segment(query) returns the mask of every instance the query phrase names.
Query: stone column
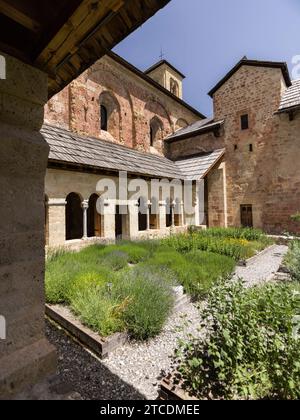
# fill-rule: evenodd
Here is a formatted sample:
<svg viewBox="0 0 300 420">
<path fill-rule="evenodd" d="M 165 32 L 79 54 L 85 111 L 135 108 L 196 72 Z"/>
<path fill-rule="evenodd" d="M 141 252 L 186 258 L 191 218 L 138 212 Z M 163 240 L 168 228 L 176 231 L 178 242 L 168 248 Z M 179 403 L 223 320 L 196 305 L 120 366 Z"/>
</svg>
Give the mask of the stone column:
<svg viewBox="0 0 300 420">
<path fill-rule="evenodd" d="M 44 182 L 49 150 L 48 145 L 39 131 L 43 123 L 44 107 L 47 100 L 47 75 L 9 56 L 0 53 L 6 60 L 6 80 L 0 80 L 0 230 L 0 315 L 5 318 L 7 328 L 5 340 L 0 340 L 0 397 L 6 398 L 16 393 L 27 385 L 37 382 L 56 370 L 56 357 L 54 349 L 45 338 L 45 321 L 44 316 L 45 306 L 44 291 L 45 245 L 44 219 L 45 215 L 44 200 Z"/>
<path fill-rule="evenodd" d="M 160 229 L 166 229 L 166 202 L 164 201 L 160 201 L 159 206 L 160 210 L 159 215 L 159 223 Z"/>
<path fill-rule="evenodd" d="M 88 238 L 88 229 L 87 224 L 88 222 L 87 217 L 87 213 L 89 206 L 89 202 L 88 200 L 84 200 L 82 203 L 83 213 L 83 237 L 82 239 L 84 240 Z"/>
<path fill-rule="evenodd" d="M 49 244 L 48 242 L 49 247 L 55 247 L 64 245 L 66 240 L 66 223 L 65 216 L 66 210 L 65 208 L 67 203 L 65 199 L 49 198 L 47 205 L 48 205 L 48 221 L 49 225 L 48 229 L 49 235 Z"/>
<path fill-rule="evenodd" d="M 181 202 L 181 222 L 182 226 L 186 226 L 185 213 L 184 202 Z"/>
</svg>

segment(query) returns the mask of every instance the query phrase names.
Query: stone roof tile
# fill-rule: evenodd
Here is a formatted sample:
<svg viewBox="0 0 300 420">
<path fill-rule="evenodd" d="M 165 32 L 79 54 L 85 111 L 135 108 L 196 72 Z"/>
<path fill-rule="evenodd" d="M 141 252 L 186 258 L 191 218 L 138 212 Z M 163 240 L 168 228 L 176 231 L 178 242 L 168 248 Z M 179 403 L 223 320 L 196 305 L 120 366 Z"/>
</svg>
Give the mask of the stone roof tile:
<svg viewBox="0 0 300 420">
<path fill-rule="evenodd" d="M 283 112 L 292 108 L 296 107 L 300 107 L 300 79 L 292 82 L 292 86 L 288 88 L 287 88 L 282 97 L 279 109 L 279 112 Z"/>
<path fill-rule="evenodd" d="M 217 150 L 200 156 L 183 159 L 175 162 L 163 157 L 130 149 L 124 146 L 99 139 L 87 137 L 83 137 L 74 133 L 55 127 L 44 125 L 41 131 L 50 147 L 49 161 L 85 165 L 93 168 L 114 171 L 125 171 L 139 175 L 161 178 L 201 180 L 208 172 L 225 153 L 224 149 Z"/>
</svg>

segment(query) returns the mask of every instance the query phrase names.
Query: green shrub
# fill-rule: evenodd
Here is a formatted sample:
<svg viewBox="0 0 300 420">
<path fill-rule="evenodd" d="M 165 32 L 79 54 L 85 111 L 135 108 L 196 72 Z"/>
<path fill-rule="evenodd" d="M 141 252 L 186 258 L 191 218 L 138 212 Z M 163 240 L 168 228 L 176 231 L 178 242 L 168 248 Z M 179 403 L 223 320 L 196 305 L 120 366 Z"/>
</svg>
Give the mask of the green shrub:
<svg viewBox="0 0 300 420">
<path fill-rule="evenodd" d="M 293 221 L 298 223 L 299 221 L 300 223 L 300 212 L 297 213 L 291 216 L 291 218 Z"/>
<path fill-rule="evenodd" d="M 208 329 L 208 335 L 203 339 L 194 339 L 178 351 L 179 375 L 178 379 L 183 380 L 184 386 L 190 393 L 200 398 L 220 398 L 233 399 L 237 398 L 252 399 L 296 399 L 300 397 L 300 351 L 299 340 L 295 335 L 295 316 L 300 314 L 300 305 L 299 298 L 291 289 L 290 285 L 270 285 L 249 289 L 245 289 L 241 281 L 222 283 L 213 288 L 209 295 L 207 307 L 203 311 L 203 327 Z"/>
<path fill-rule="evenodd" d="M 59 303 L 65 303 L 67 299 L 67 294 L 71 283 L 76 276 L 80 273 L 82 268 L 80 262 L 76 258 L 76 254 L 65 254 L 55 258 L 47 262 L 46 266 L 45 281 L 45 287 L 46 299 L 48 303 L 58 304 Z"/>
<path fill-rule="evenodd" d="M 285 266 L 288 268 L 293 279 L 299 282 L 300 282 L 300 241 L 296 239 L 296 241 L 291 242 L 288 253 L 287 254 L 284 261 Z"/>
<path fill-rule="evenodd" d="M 219 228 L 215 227 L 217 228 L 210 228 L 206 230 L 201 231 L 202 236 L 215 237 L 227 238 L 240 239 L 244 239 L 248 241 L 258 241 L 262 238 L 266 236 L 262 231 L 258 229 L 248 228 Z"/>
<path fill-rule="evenodd" d="M 138 269 L 134 269 L 127 273 L 122 280 L 116 283 L 112 294 L 119 300 L 128 302 L 123 311 L 122 317 L 129 333 L 132 337 L 138 340 L 146 340 L 160 333 L 174 304 L 174 299 L 171 287 L 156 274 L 144 267 L 139 267 Z"/>
<path fill-rule="evenodd" d="M 167 270 L 169 277 L 179 284 L 183 285 L 186 293 L 197 299 L 205 297 L 211 286 L 220 278 L 226 277 L 233 272 L 235 264 L 232 258 L 220 255 L 197 250 L 183 255 L 172 249 L 164 247 L 153 255 L 153 257 L 147 261 L 146 266 L 151 267 L 159 274 L 164 270 Z"/>
<path fill-rule="evenodd" d="M 77 275 L 72 282 L 69 283 L 68 291 L 67 289 L 66 294 L 66 299 L 68 303 L 72 301 L 76 296 L 76 295 L 84 293 L 86 289 L 98 287 L 108 288 L 108 285 L 112 284 L 115 280 L 114 273 L 111 273 L 108 269 L 103 268 L 101 273 L 99 272 L 89 272 Z"/>
<path fill-rule="evenodd" d="M 143 247 L 134 244 L 130 244 L 126 245 L 127 244 L 119 246 L 120 251 L 126 253 L 128 256 L 128 262 L 132 264 L 137 264 L 145 260 L 149 255 L 149 251 Z"/>
<path fill-rule="evenodd" d="M 83 277 L 89 273 L 99 274 L 100 278 L 105 274 L 108 278 L 112 277 L 101 262 L 100 254 L 103 247 L 93 246 L 85 249 L 78 253 L 60 253 L 46 262 L 45 286 L 46 298 L 47 302 L 53 304 L 68 303 L 68 290 L 76 278 L 82 275 Z"/>
<path fill-rule="evenodd" d="M 113 299 L 109 292 L 107 290 L 105 286 L 100 286 L 90 285 L 90 287 L 83 288 L 77 293 L 72 296 L 71 308 L 83 323 L 92 329 L 103 337 L 108 336 L 114 333 L 124 331 L 125 327 L 124 323 L 122 320 L 122 304 L 119 300 Z"/>
<path fill-rule="evenodd" d="M 252 248 L 250 249 L 249 243 L 239 240 L 223 238 L 207 237 L 198 233 L 190 235 L 184 234 L 168 238 L 162 241 L 164 244 L 174 248 L 177 251 L 181 253 L 185 253 L 189 252 L 193 250 L 200 250 L 225 255 L 233 258 L 236 260 L 238 260 L 252 256 L 253 254 Z"/>
<path fill-rule="evenodd" d="M 128 255 L 124 252 L 119 250 L 114 250 L 107 253 L 104 254 L 106 255 L 102 255 L 101 264 L 106 267 L 111 269 L 114 271 L 118 271 L 124 268 L 128 265 L 129 259 Z"/>
</svg>

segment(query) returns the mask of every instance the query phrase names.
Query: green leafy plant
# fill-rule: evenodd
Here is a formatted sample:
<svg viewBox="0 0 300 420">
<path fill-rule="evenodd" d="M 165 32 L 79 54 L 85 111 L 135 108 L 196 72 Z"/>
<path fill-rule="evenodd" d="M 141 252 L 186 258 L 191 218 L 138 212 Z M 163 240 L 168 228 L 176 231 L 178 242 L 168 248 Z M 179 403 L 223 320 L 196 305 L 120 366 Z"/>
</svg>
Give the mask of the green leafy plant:
<svg viewBox="0 0 300 420">
<path fill-rule="evenodd" d="M 188 391 L 199 398 L 252 399 L 296 399 L 300 397 L 300 351 L 299 340 L 294 336 L 295 317 L 299 312 L 299 299 L 289 285 L 270 285 L 249 289 L 245 289 L 242 281 L 221 282 L 212 289 L 209 295 L 207 307 L 203 311 L 203 327 L 208 329 L 206 337 L 202 339 L 193 339 L 188 344 L 183 343 L 177 354 L 179 379 Z"/>
<path fill-rule="evenodd" d="M 251 257 L 272 243 L 273 242 L 259 231 L 251 229 L 239 229 L 231 228 L 227 229 L 221 228 L 211 228 L 213 229 L 203 230 L 188 234 L 183 234 L 169 237 L 162 241 L 163 244 L 172 248 L 181 253 L 186 253 L 196 249 L 224 255 L 234 258 L 237 261 L 242 259 L 246 259 Z"/>
<path fill-rule="evenodd" d="M 293 279 L 299 282 L 300 282 L 300 241 L 296 239 L 296 241 L 291 242 L 288 253 L 287 254 L 284 261 L 284 264 L 288 269 Z"/>
<path fill-rule="evenodd" d="M 300 222 L 300 212 L 296 213 L 296 214 L 291 216 L 291 219 L 295 222 Z"/>
</svg>

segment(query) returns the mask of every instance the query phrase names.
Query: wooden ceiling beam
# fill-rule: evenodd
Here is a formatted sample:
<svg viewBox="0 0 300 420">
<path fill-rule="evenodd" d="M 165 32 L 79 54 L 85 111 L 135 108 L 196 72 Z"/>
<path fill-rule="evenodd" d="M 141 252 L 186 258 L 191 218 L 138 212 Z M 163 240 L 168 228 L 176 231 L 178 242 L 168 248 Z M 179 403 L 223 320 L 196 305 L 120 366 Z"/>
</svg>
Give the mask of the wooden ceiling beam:
<svg viewBox="0 0 300 420">
<path fill-rule="evenodd" d="M 67 57 L 76 53 L 80 46 L 80 44 L 88 34 L 92 27 L 97 25 L 109 12 L 117 12 L 124 4 L 124 0 L 107 0 L 104 2 L 95 3 L 95 0 L 84 0 L 80 6 L 57 34 L 46 48 L 42 52 L 36 60 L 36 64 L 51 72 L 55 72 L 55 68 Z"/>
<path fill-rule="evenodd" d="M 19 10 L 14 6 L 10 4 L 5 0 L 0 0 L 0 13 L 1 13 L 19 24 L 29 30 L 33 32 L 37 33 L 41 31 L 41 24 L 31 17 Z"/>
</svg>

